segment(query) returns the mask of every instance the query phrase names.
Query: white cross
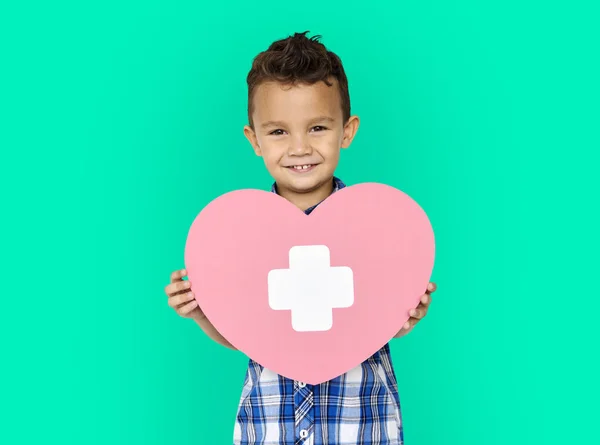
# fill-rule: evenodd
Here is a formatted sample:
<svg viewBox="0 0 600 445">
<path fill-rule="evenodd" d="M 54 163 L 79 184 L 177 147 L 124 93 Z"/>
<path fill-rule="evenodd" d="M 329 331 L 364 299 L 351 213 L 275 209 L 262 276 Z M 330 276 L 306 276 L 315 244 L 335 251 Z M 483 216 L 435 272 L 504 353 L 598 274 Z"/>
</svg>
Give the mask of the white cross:
<svg viewBox="0 0 600 445">
<path fill-rule="evenodd" d="M 330 252 L 328 247 L 323 245 L 314 246 L 293 246 L 289 252 L 289 269 L 279 269 L 271 270 L 268 275 L 268 288 L 269 306 L 274 310 L 291 310 L 293 330 L 301 332 L 312 331 L 327 331 L 333 327 L 333 308 L 348 308 L 354 304 L 354 293 L 353 272 L 350 267 L 330 267 Z"/>
</svg>

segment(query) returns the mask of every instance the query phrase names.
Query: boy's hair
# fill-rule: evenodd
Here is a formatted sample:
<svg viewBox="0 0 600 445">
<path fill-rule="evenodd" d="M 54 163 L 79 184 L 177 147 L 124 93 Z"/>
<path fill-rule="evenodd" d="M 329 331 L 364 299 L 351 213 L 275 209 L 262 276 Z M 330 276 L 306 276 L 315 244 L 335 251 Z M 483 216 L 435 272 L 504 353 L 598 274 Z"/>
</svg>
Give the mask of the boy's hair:
<svg viewBox="0 0 600 445">
<path fill-rule="evenodd" d="M 250 71 L 247 76 L 248 94 L 248 117 L 250 126 L 254 128 L 252 117 L 254 92 L 260 84 L 269 81 L 275 81 L 285 85 L 293 85 L 299 83 L 312 85 L 322 80 L 327 86 L 333 86 L 329 79 L 334 78 L 338 82 L 344 122 L 350 118 L 350 101 L 347 78 L 340 58 L 318 41 L 322 36 L 306 37 L 307 31 L 273 42 L 268 49 L 255 57 Z"/>
</svg>

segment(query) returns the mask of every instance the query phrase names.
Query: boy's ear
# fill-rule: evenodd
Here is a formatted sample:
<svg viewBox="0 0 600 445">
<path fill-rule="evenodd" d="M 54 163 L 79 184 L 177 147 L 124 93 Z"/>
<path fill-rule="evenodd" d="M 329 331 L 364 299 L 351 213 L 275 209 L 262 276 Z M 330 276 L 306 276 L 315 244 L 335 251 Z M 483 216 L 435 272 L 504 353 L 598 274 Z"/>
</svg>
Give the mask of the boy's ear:
<svg viewBox="0 0 600 445">
<path fill-rule="evenodd" d="M 257 156 L 262 156 L 262 153 L 255 133 L 253 129 L 248 125 L 244 126 L 244 134 L 247 139 L 250 143 L 254 151 Z"/>
<path fill-rule="evenodd" d="M 355 136 L 359 126 L 360 122 L 358 116 L 351 116 L 348 120 L 344 127 L 342 144 L 342 148 L 348 148 L 352 142 Z"/>
</svg>

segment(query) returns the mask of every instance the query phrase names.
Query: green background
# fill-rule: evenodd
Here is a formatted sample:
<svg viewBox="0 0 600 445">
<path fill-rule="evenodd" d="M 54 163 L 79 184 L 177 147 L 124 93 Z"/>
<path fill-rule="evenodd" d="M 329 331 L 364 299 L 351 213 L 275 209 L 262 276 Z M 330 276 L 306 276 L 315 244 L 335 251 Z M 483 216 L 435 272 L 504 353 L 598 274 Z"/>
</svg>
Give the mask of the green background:
<svg viewBox="0 0 600 445">
<path fill-rule="evenodd" d="M 338 174 L 348 183 L 380 181 L 404 189 L 427 210 L 436 231 L 438 254 L 433 279 L 439 285 L 429 315 L 411 335 L 392 342 L 408 444 L 526 444 L 591 443 L 598 439 L 598 346 L 597 235 L 599 120 L 598 9 L 590 2 L 493 1 L 355 2 L 219 2 L 201 6 L 199 1 L 30 2 L 0 7 L 1 74 L 2 264 L 0 435 L 1 444 L 230 444 L 247 358 L 211 342 L 191 321 L 180 319 L 167 305 L 163 290 L 171 271 L 183 267 L 183 249 L 188 226 L 205 203 L 225 192 L 242 187 L 269 188 L 271 180 L 241 133 L 246 120 L 246 75 L 253 57 L 275 40 L 308 29 L 342 57 L 349 77 L 352 109 L 363 121 L 355 142 L 343 155 Z"/>
</svg>

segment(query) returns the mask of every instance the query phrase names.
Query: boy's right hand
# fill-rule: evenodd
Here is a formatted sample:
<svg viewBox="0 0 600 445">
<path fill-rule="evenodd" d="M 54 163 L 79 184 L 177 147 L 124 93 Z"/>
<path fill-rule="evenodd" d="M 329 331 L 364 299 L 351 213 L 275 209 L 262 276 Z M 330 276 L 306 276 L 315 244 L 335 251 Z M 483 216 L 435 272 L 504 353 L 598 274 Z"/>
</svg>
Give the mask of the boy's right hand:
<svg viewBox="0 0 600 445">
<path fill-rule="evenodd" d="M 170 307 L 174 308 L 179 315 L 186 318 L 191 318 L 198 320 L 205 317 L 198 304 L 191 289 L 191 282 L 183 280 L 187 273 L 188 272 L 184 269 L 173 272 L 171 275 L 171 283 L 165 287 L 165 291 L 168 297 L 168 303 Z"/>
</svg>

